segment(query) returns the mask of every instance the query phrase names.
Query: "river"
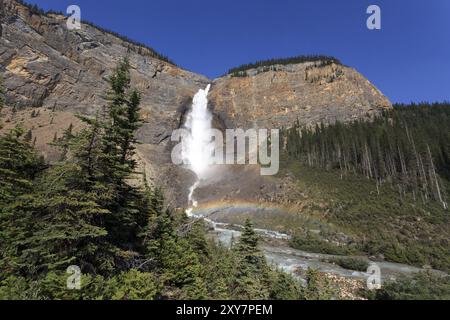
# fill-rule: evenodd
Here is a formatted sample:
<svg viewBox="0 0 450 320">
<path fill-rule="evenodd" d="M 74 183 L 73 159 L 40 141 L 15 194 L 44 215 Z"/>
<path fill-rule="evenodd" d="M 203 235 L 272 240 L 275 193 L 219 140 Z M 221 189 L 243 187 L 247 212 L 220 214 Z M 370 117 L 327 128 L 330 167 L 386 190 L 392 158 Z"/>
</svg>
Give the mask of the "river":
<svg viewBox="0 0 450 320">
<path fill-rule="evenodd" d="M 366 279 L 371 275 L 369 273 L 346 269 L 331 263 L 325 261 L 338 257 L 342 258 L 345 256 L 339 256 L 317 253 L 306 252 L 301 250 L 293 249 L 287 245 L 287 240 L 290 236 L 275 231 L 263 229 L 254 229 L 261 236 L 262 242 L 260 247 L 269 263 L 282 269 L 291 274 L 298 276 L 301 270 L 305 270 L 312 268 L 324 272 L 347 278 Z M 371 261 L 366 257 L 357 257 L 366 260 L 371 264 L 375 264 L 380 268 L 382 280 L 395 278 L 401 275 L 416 273 L 425 270 L 417 267 L 404 264 L 382 261 Z M 239 239 L 241 232 L 224 223 L 215 222 L 209 219 L 205 219 L 211 226 L 210 234 L 218 241 L 224 245 L 229 247 Z M 236 229 L 236 224 L 232 226 Z M 270 241 L 274 239 L 278 241 Z"/>
</svg>

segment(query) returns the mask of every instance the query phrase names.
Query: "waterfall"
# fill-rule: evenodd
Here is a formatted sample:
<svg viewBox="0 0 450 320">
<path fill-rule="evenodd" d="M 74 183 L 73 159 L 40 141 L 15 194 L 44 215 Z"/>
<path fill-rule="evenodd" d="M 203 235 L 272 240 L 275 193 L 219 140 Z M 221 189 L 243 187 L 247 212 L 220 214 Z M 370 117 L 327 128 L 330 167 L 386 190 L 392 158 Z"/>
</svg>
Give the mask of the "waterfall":
<svg viewBox="0 0 450 320">
<path fill-rule="evenodd" d="M 189 132 L 189 135 L 186 140 L 186 143 L 183 144 L 182 155 L 184 162 L 188 164 L 190 169 L 196 174 L 197 180 L 189 189 L 189 205 L 191 206 L 186 212 L 188 216 L 192 215 L 193 208 L 197 206 L 197 202 L 194 198 L 194 192 L 207 173 L 209 164 L 212 163 L 212 158 L 214 147 L 210 133 L 212 122 L 212 115 L 207 107 L 208 101 L 207 97 L 210 89 L 210 83 L 205 89 L 200 89 L 193 98 L 192 108 L 187 117 L 185 125 Z"/>
</svg>

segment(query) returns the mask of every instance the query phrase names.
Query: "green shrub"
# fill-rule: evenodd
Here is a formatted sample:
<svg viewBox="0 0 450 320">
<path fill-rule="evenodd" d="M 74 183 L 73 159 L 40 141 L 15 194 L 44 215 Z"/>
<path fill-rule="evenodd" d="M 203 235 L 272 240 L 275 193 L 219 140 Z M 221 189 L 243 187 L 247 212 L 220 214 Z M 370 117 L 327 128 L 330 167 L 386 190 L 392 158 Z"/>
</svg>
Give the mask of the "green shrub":
<svg viewBox="0 0 450 320">
<path fill-rule="evenodd" d="M 345 246 L 340 246 L 333 243 L 325 240 L 314 234 L 309 233 L 305 235 L 300 234 L 296 234 L 291 238 L 290 242 L 290 246 L 293 248 L 309 252 L 337 255 L 347 255 L 353 253 L 352 248 Z"/>
<path fill-rule="evenodd" d="M 323 274 L 316 270 L 312 269 L 308 269 L 306 273 L 306 285 L 303 289 L 303 295 L 306 300 L 335 300 L 338 296 L 338 290 L 332 284 L 330 280 Z"/>
<path fill-rule="evenodd" d="M 350 257 L 350 258 L 343 257 L 341 258 L 336 258 L 330 259 L 327 261 L 338 265 L 346 269 L 364 272 L 366 272 L 369 266 L 369 262 L 363 259 Z"/>
<path fill-rule="evenodd" d="M 141 272 L 135 269 L 130 270 L 130 271 L 123 273 L 109 281 L 108 285 L 109 287 L 109 291 L 113 292 L 112 296 L 112 300 L 154 300 L 160 290 L 160 285 L 153 274 Z"/>
</svg>

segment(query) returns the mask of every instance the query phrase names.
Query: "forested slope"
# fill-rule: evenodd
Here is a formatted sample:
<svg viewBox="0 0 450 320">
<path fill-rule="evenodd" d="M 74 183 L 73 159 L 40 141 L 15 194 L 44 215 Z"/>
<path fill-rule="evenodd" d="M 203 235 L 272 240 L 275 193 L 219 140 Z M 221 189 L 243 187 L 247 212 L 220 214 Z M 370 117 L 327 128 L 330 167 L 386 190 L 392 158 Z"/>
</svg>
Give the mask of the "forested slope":
<svg viewBox="0 0 450 320">
<path fill-rule="evenodd" d="M 292 241 L 293 246 L 305 249 L 317 249 L 335 253 L 361 253 L 383 257 L 388 260 L 421 266 L 428 265 L 441 270 L 450 270 L 450 223 L 448 206 L 450 186 L 449 170 L 450 166 L 450 105 L 446 103 L 439 104 L 396 105 L 392 111 L 386 111 L 371 121 L 357 121 L 347 124 L 337 123 L 327 126 L 321 125 L 311 128 L 296 126 L 284 131 L 285 151 L 284 171 L 295 174 L 298 189 L 303 191 L 312 205 L 304 209 L 304 214 L 313 213 L 326 223 L 331 224 L 334 231 L 323 232 L 320 236 L 299 231 Z M 350 237 L 339 243 L 335 235 L 341 231 Z"/>
</svg>

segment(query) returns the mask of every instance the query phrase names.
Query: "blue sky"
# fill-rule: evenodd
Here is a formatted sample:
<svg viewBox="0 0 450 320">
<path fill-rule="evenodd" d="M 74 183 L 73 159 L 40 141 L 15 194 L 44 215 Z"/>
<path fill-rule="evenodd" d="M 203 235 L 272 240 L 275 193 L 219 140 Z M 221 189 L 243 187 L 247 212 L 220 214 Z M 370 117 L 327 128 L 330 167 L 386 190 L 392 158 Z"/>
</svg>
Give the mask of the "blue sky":
<svg viewBox="0 0 450 320">
<path fill-rule="evenodd" d="M 442 0 L 243 0 L 129 0 L 125 1 L 101 0 L 27 0 L 47 10 L 52 9 L 66 12 L 67 5 L 76 4 L 81 7 L 82 18 L 147 44 L 170 58 L 183 68 L 214 78 L 224 73 L 230 68 L 241 64 L 263 59 L 304 54 L 322 54 L 335 56 L 345 64 L 355 68 L 365 76 L 394 102 L 450 100 L 450 0 Z M 366 9 L 372 3 L 381 7 L 382 29 L 371 31 L 366 28 Z"/>
</svg>

